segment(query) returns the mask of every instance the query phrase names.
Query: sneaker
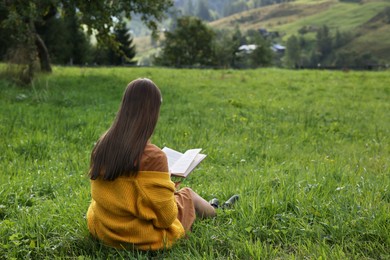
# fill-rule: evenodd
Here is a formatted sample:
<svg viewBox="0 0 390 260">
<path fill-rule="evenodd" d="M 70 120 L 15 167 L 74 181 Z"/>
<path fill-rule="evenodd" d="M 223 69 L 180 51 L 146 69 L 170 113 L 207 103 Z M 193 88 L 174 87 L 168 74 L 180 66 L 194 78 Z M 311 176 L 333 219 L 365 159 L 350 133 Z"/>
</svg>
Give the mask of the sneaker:
<svg viewBox="0 0 390 260">
<path fill-rule="evenodd" d="M 230 208 L 238 201 L 239 197 L 239 195 L 233 195 L 232 197 L 228 199 L 224 204 L 223 202 L 222 208 Z"/>
<path fill-rule="evenodd" d="M 209 201 L 210 205 L 217 209 L 218 207 L 219 209 L 219 200 L 217 198 L 213 198 L 213 199 Z"/>
</svg>

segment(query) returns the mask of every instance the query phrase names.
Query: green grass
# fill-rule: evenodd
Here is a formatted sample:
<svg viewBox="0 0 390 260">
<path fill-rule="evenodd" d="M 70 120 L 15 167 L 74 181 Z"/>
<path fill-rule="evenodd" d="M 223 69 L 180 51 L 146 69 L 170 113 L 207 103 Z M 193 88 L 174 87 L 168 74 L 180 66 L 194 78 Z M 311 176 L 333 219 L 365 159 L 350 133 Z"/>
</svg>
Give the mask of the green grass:
<svg viewBox="0 0 390 260">
<path fill-rule="evenodd" d="M 267 69 L 238 71 L 230 70 L 187 70 L 144 68 L 101 68 L 93 69 L 55 67 L 54 74 L 40 77 L 31 89 L 16 87 L 0 79 L 0 150 L 0 257 L 8 259 L 50 259 L 54 258 L 105 259 L 131 258 L 214 259 L 389 259 L 390 233 L 390 175 L 389 171 L 390 83 L 389 71 L 375 72 L 297 71 Z M 88 169 L 90 152 L 99 135 L 109 127 L 118 108 L 122 93 L 128 82 L 138 77 L 149 77 L 160 86 L 164 99 L 160 120 L 152 141 L 161 147 L 165 145 L 183 151 L 189 148 L 202 147 L 209 156 L 201 165 L 182 185 L 191 187 L 207 199 L 217 196 L 222 201 L 234 194 L 241 194 L 241 199 L 233 210 L 219 211 L 216 219 L 195 222 L 192 233 L 168 252 L 146 252 L 119 251 L 105 247 L 89 238 L 85 217 L 90 200 L 89 182 L 86 173 Z"/>
<path fill-rule="evenodd" d="M 336 30 L 337 29 L 341 31 L 349 31 L 354 29 L 370 20 L 370 19 L 390 5 L 389 3 L 383 2 L 371 2 L 363 4 L 345 3 L 337 3 L 332 5 L 329 9 L 325 10 L 319 10 L 318 14 L 313 15 L 300 19 L 293 23 L 288 24 L 275 27 L 276 29 L 286 33 L 291 32 L 296 33 L 301 27 L 310 25 L 319 27 L 326 25 L 332 29 Z"/>
</svg>

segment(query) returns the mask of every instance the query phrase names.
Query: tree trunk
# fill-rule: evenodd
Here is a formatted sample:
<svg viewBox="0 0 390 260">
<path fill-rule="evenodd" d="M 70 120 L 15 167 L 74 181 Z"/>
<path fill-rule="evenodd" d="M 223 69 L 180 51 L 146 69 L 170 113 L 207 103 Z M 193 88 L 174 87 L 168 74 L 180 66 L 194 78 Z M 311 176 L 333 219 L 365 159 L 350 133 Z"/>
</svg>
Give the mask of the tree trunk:
<svg viewBox="0 0 390 260">
<path fill-rule="evenodd" d="M 27 68 L 23 70 L 20 79 L 23 83 L 27 85 L 31 83 L 34 77 L 36 69 L 35 63 L 36 59 L 37 53 L 36 47 L 34 41 L 35 28 L 32 22 L 30 20 L 28 30 L 26 31 L 27 37 L 25 44 L 25 47 L 27 51 L 27 61 L 26 59 L 27 64 Z"/>
<path fill-rule="evenodd" d="M 51 73 L 52 72 L 51 63 L 48 51 L 46 46 L 44 42 L 40 36 L 38 35 L 40 34 L 35 33 L 35 43 L 37 47 L 39 59 L 40 61 L 41 70 L 47 72 Z"/>
</svg>

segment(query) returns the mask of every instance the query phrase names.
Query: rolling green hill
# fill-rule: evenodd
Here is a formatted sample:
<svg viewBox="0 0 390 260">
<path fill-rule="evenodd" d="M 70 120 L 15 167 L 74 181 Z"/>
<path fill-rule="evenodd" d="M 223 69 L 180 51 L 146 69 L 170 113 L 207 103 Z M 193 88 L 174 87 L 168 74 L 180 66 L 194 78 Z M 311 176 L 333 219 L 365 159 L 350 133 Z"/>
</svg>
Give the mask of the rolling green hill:
<svg viewBox="0 0 390 260">
<path fill-rule="evenodd" d="M 310 39 L 314 39 L 316 29 L 326 24 L 334 34 L 337 30 L 341 32 L 350 32 L 353 36 L 353 40 L 344 48 L 358 52 L 368 51 L 385 61 L 390 61 L 390 1 L 384 0 L 369 0 L 358 3 L 333 1 L 335 0 L 323 1 L 303 0 L 294 2 L 274 5 L 258 8 L 249 11 L 243 12 L 211 22 L 210 26 L 217 29 L 230 28 L 238 26 L 242 31 L 264 28 L 270 31 L 277 31 L 282 36 L 280 41 L 285 42 L 288 37 L 294 34 L 298 35 L 301 28 L 306 30 L 305 38 Z"/>
<path fill-rule="evenodd" d="M 338 31 L 342 33 L 350 33 L 352 40 L 348 44 L 338 50 L 339 51 L 345 50 L 352 51 L 359 53 L 369 52 L 376 57 L 383 63 L 390 63 L 390 0 L 364 0 L 359 3 L 349 2 L 342 2 L 334 0 L 299 0 L 294 2 L 277 4 L 258 8 L 239 13 L 210 22 L 209 26 L 215 29 L 231 29 L 237 27 L 242 31 L 253 30 L 257 30 L 263 28 L 269 31 L 277 31 L 281 37 L 276 40 L 285 45 L 287 39 L 292 35 L 298 35 L 304 31 L 303 37 L 309 41 L 315 40 L 317 28 L 327 24 L 333 36 Z M 150 36 L 136 37 L 135 42 L 137 46 L 137 58 L 141 60 L 157 50 L 152 46 Z"/>
</svg>

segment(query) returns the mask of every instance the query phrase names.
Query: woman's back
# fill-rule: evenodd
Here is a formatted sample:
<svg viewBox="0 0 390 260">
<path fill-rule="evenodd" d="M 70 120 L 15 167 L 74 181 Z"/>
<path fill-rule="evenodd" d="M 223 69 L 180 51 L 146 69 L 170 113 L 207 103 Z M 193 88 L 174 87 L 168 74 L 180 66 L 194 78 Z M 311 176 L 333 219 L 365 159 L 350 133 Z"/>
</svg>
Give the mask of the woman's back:
<svg viewBox="0 0 390 260">
<path fill-rule="evenodd" d="M 174 192 L 175 188 L 168 175 L 166 156 L 158 147 L 148 143 L 143 154 L 140 165 L 140 170 L 136 176 L 120 176 L 113 181 L 109 181 L 99 178 L 95 180 L 91 180 L 91 186 L 92 202 L 87 213 L 88 225 L 90 232 L 108 245 L 116 247 L 121 247 L 131 244 L 140 249 L 158 249 L 166 247 L 170 247 L 174 240 L 178 239 L 184 235 L 184 230 L 177 217 L 178 211 L 174 196 Z"/>
</svg>

